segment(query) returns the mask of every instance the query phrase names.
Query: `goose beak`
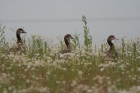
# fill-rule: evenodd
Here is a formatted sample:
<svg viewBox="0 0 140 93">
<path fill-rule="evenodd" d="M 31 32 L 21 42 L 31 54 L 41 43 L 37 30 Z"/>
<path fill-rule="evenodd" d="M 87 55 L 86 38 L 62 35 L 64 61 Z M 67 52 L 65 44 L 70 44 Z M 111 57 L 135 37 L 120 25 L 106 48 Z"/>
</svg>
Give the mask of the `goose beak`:
<svg viewBox="0 0 140 93">
<path fill-rule="evenodd" d="M 119 39 L 115 37 L 114 36 L 112 40 L 117 40 Z"/>
<path fill-rule="evenodd" d="M 22 31 L 22 33 L 26 33 L 28 32 Z"/>
</svg>

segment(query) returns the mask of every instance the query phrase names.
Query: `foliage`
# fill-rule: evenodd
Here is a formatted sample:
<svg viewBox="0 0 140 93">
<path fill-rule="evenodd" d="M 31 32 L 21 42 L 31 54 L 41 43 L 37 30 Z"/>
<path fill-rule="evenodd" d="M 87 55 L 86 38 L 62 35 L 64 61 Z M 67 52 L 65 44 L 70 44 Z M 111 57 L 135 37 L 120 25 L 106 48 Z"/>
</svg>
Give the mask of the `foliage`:
<svg viewBox="0 0 140 93">
<path fill-rule="evenodd" d="M 86 49 L 85 46 L 89 47 L 92 43 L 91 42 L 92 40 L 88 32 L 87 32 L 85 36 L 85 41 L 84 45 L 81 45 L 77 34 L 73 35 L 76 39 L 73 41 L 76 48 L 72 53 L 65 53 L 62 57 L 58 57 L 57 53 L 60 49 L 62 45 L 51 45 L 52 39 L 42 37 L 38 35 L 32 35 L 31 38 L 25 39 L 25 44 L 27 48 L 26 54 L 20 54 L 16 53 L 4 54 L 0 48 L 0 93 L 139 93 L 140 91 L 140 53 L 140 48 L 139 43 L 140 37 L 135 37 L 131 39 L 127 39 L 123 37 L 120 45 L 115 45 L 116 50 L 119 52 L 119 59 L 115 62 L 111 60 L 107 60 L 107 61 L 103 63 L 102 58 L 104 51 L 109 48 L 106 43 L 98 46 L 91 47 L 93 51 L 87 51 L 87 47 Z M 85 26 L 85 32 L 88 31 Z M 86 26 L 86 21 L 84 21 Z M 2 43 L 5 41 L 1 41 Z"/>
<path fill-rule="evenodd" d="M 88 29 L 87 24 L 86 17 L 84 16 L 82 16 L 82 20 L 84 23 L 84 27 L 83 25 L 84 31 L 84 44 L 87 48 L 88 47 L 92 46 L 92 37 L 89 33 L 89 27 Z"/>
</svg>

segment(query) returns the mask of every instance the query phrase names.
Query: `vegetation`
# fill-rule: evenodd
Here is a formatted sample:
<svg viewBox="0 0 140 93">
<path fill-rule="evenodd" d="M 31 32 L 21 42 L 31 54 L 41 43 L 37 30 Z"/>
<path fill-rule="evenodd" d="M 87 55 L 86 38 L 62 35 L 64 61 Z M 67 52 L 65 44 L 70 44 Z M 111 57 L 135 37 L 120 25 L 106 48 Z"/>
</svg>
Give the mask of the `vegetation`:
<svg viewBox="0 0 140 93">
<path fill-rule="evenodd" d="M 59 37 L 60 44 L 52 45 L 52 40 L 44 37 L 44 38 L 38 35 L 34 35 L 29 38 L 25 37 L 23 38 L 26 48 L 26 54 L 20 54 L 19 52 L 15 53 L 8 53 L 9 47 L 11 47 L 9 42 L 6 42 L 4 34 L 4 27 L 0 26 L 0 84 L 0 93 L 140 93 L 140 44 L 139 46 L 140 37 L 135 37 L 131 39 L 126 40 L 123 36 L 120 45 L 115 45 L 116 50 L 119 52 L 119 58 L 116 63 L 110 60 L 103 63 L 102 60 L 103 52 L 109 48 L 109 47 L 106 43 L 99 46 L 92 46 L 92 38 L 87 27 L 86 19 L 83 15 L 82 20 L 84 23 L 84 45 L 80 45 L 78 35 L 74 34 L 75 40 L 73 40 L 73 44 L 75 51 L 72 51 L 72 53 L 67 53 L 61 56 L 57 53 L 62 48 L 64 44 L 63 40 Z"/>
</svg>

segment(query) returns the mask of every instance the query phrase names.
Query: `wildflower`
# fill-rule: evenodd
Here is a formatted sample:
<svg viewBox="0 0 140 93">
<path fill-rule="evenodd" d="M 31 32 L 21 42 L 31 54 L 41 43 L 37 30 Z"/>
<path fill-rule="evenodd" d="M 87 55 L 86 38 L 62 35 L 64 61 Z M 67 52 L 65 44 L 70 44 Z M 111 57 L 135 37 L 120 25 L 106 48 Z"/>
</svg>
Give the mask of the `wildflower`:
<svg viewBox="0 0 140 93">
<path fill-rule="evenodd" d="M 119 66 L 121 69 L 122 70 L 124 70 L 124 66 L 125 67 L 123 64 Z"/>
<path fill-rule="evenodd" d="M 26 83 L 30 83 L 30 80 L 28 79 L 26 79 Z"/>
<path fill-rule="evenodd" d="M 90 89 L 86 91 L 89 93 L 91 93 L 93 91 Z"/>
<path fill-rule="evenodd" d="M 64 84 L 67 82 L 64 80 L 61 82 Z"/>
<path fill-rule="evenodd" d="M 82 71 L 78 71 L 79 76 L 80 75 L 84 73 Z"/>
<path fill-rule="evenodd" d="M 101 68 L 100 70 L 101 72 L 104 71 L 104 68 Z"/>
<path fill-rule="evenodd" d="M 45 73 L 49 75 L 51 73 L 49 72 Z"/>
<path fill-rule="evenodd" d="M 140 59 L 140 56 L 138 56 L 137 59 Z"/>
<path fill-rule="evenodd" d="M 140 72 L 140 68 L 138 68 L 139 73 Z"/>
<path fill-rule="evenodd" d="M 66 70 L 66 68 L 63 68 L 63 70 Z"/>
<path fill-rule="evenodd" d="M 2 73 L 2 74 L 3 77 L 7 77 L 7 74 L 6 73 Z"/>
<path fill-rule="evenodd" d="M 77 83 L 74 79 L 71 84 L 72 87 L 76 85 Z"/>
<path fill-rule="evenodd" d="M 56 81 L 56 83 L 60 83 L 60 81 Z"/>
</svg>

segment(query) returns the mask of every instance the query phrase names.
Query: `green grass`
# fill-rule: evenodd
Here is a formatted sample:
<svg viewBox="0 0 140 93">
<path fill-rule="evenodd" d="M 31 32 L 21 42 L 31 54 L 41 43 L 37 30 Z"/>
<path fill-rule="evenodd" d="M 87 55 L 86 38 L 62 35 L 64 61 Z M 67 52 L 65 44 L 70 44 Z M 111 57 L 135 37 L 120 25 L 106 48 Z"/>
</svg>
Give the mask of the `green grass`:
<svg viewBox="0 0 140 93">
<path fill-rule="evenodd" d="M 62 57 L 57 53 L 59 50 L 64 48 L 64 44 L 63 39 L 59 39 L 60 44 L 51 45 L 52 39 L 44 38 L 38 35 L 34 35 L 29 38 L 25 36 L 26 37 L 22 37 L 26 47 L 26 54 L 13 53 L 7 54 L 7 52 L 11 46 L 9 41 L 7 43 L 4 34 L 4 27 L 1 26 L 0 33 L 1 33 L 0 38 L 0 93 L 123 93 L 140 93 L 140 47 L 139 45 L 140 37 L 136 37 L 129 39 L 122 37 L 120 45 L 115 45 L 116 50 L 119 52 L 119 58 L 117 62 L 111 61 L 102 62 L 102 58 L 104 54 L 104 51 L 110 47 L 105 43 L 98 46 L 92 44 L 92 40 L 93 41 L 88 29 L 86 19 L 84 16 L 82 20 L 84 23 L 84 45 L 81 45 L 77 33 L 72 36 L 76 38 L 72 43 L 75 51 L 71 53 L 62 55 Z"/>
</svg>

